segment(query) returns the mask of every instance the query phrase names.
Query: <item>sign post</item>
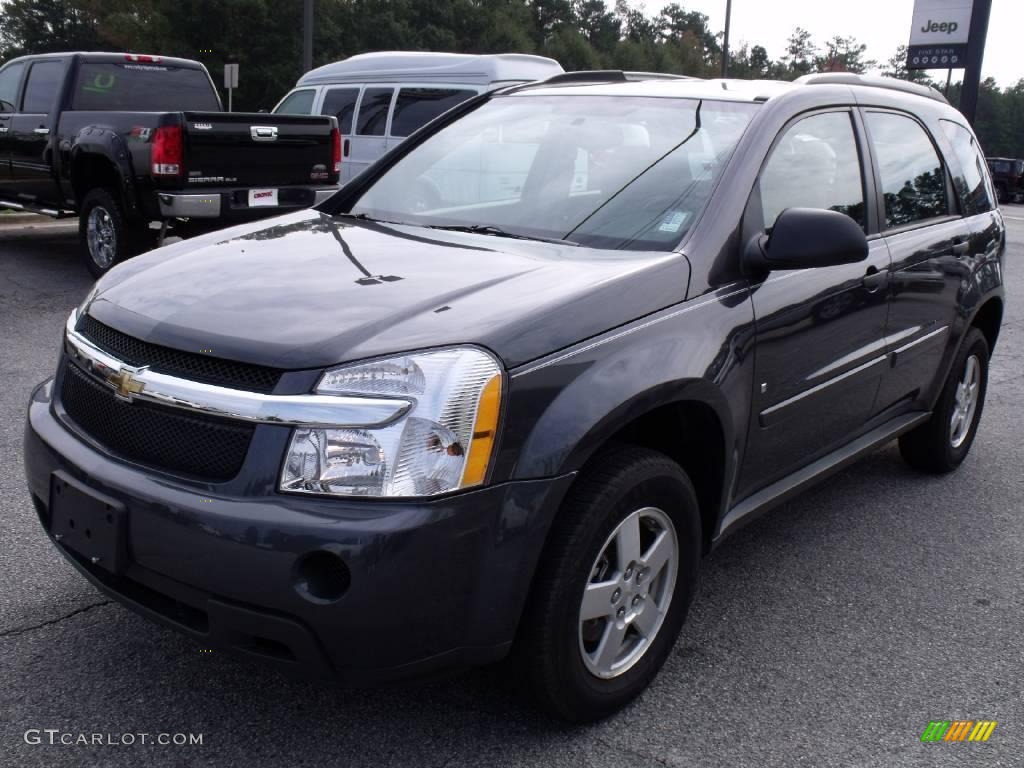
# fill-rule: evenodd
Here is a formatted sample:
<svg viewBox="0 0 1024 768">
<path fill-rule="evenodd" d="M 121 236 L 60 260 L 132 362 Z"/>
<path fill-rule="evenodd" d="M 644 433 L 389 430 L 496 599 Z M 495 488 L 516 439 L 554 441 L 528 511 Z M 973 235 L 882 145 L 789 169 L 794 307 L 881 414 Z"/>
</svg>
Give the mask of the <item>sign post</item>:
<svg viewBox="0 0 1024 768">
<path fill-rule="evenodd" d="M 233 111 L 233 89 L 238 87 L 239 65 L 236 63 L 224 65 L 224 86 L 228 91 L 228 112 Z"/>
<path fill-rule="evenodd" d="M 973 122 L 976 110 L 980 73 L 991 4 L 991 0 L 915 0 L 907 64 L 907 69 L 948 69 L 950 80 L 952 69 L 965 69 L 960 108 L 967 118 Z"/>
</svg>

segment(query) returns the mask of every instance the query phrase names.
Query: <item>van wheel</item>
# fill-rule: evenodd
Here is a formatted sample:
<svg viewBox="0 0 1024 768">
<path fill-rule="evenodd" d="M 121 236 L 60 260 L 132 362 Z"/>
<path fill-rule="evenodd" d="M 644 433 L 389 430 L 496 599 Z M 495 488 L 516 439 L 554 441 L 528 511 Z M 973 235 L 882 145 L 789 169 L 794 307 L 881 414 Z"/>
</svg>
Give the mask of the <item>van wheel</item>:
<svg viewBox="0 0 1024 768">
<path fill-rule="evenodd" d="M 672 649 L 695 592 L 701 551 L 700 520 L 695 492 L 685 472 L 667 456 L 648 449 L 624 445 L 605 450 L 584 469 L 555 520 L 540 561 L 521 628 L 519 658 L 538 704 L 555 715 L 574 722 L 594 721 L 615 712 L 639 695 L 656 675 Z"/>
<path fill-rule="evenodd" d="M 154 238 L 146 223 L 133 223 L 129 224 L 115 195 L 109 189 L 97 188 L 88 192 L 84 197 L 80 208 L 79 231 L 82 254 L 86 266 L 95 278 L 99 278 L 117 263 L 154 246 Z"/>
<path fill-rule="evenodd" d="M 934 412 L 928 421 L 901 437 L 899 441 L 900 452 L 905 461 L 914 468 L 935 473 L 947 473 L 957 468 L 967 456 L 976 434 L 984 404 L 988 377 L 989 347 L 985 337 L 978 328 L 971 328 L 965 338 L 947 379 Z"/>
</svg>

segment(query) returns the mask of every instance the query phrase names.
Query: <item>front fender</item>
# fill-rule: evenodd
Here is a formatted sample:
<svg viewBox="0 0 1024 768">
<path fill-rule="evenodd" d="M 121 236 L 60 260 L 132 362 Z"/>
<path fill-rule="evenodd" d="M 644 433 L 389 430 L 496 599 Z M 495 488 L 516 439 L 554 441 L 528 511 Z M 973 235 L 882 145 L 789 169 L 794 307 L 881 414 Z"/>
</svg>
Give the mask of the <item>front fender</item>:
<svg viewBox="0 0 1024 768">
<path fill-rule="evenodd" d="M 748 287 L 734 285 L 669 308 L 512 371 L 506 425 L 497 467 L 511 478 L 551 477 L 577 471 L 608 439 L 637 418 L 669 403 L 698 402 L 711 408 L 721 424 L 725 446 L 723 477 L 730 483 L 745 442 L 753 378 L 753 314 Z"/>
</svg>

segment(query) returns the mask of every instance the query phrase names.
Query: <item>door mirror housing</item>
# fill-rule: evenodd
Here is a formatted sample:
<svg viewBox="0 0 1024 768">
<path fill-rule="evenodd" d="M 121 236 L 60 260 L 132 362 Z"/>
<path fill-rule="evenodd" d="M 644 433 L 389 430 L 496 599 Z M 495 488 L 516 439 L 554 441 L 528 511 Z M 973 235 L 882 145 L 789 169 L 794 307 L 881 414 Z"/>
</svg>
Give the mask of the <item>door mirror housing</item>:
<svg viewBox="0 0 1024 768">
<path fill-rule="evenodd" d="M 868 256 L 868 244 L 863 228 L 847 215 L 832 210 L 805 208 L 789 208 L 780 214 L 769 235 L 760 235 L 752 239 L 744 253 L 744 266 L 753 273 L 763 273 L 775 270 L 789 270 L 842 265 L 863 261 Z"/>
</svg>

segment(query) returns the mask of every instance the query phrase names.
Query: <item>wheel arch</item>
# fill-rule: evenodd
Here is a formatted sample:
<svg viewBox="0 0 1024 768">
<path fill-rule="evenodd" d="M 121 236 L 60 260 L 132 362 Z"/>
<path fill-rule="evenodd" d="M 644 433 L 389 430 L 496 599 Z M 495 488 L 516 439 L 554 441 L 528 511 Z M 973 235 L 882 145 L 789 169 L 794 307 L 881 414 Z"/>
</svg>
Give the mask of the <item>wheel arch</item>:
<svg viewBox="0 0 1024 768">
<path fill-rule="evenodd" d="M 95 128 L 83 129 L 76 139 L 70 155 L 69 180 L 78 205 L 90 190 L 100 187 L 112 190 L 120 200 L 126 216 L 134 219 L 141 215 L 136 194 L 134 175 L 130 159 L 130 153 L 122 137 L 111 129 Z"/>
<path fill-rule="evenodd" d="M 578 472 L 606 446 L 613 443 L 624 443 L 644 447 L 664 453 L 682 467 L 694 486 L 700 508 L 703 553 L 708 552 L 724 507 L 735 465 L 735 452 L 728 447 L 733 425 L 724 395 L 708 381 L 696 379 L 653 388 L 621 405 L 591 427 L 568 454 L 559 473 Z"/>
<path fill-rule="evenodd" d="M 1003 313 L 1003 300 L 998 296 L 993 296 L 988 299 L 977 309 L 972 318 L 969 327 L 977 327 L 983 334 L 987 340 L 990 352 L 994 349 L 1000 330 Z"/>
</svg>

